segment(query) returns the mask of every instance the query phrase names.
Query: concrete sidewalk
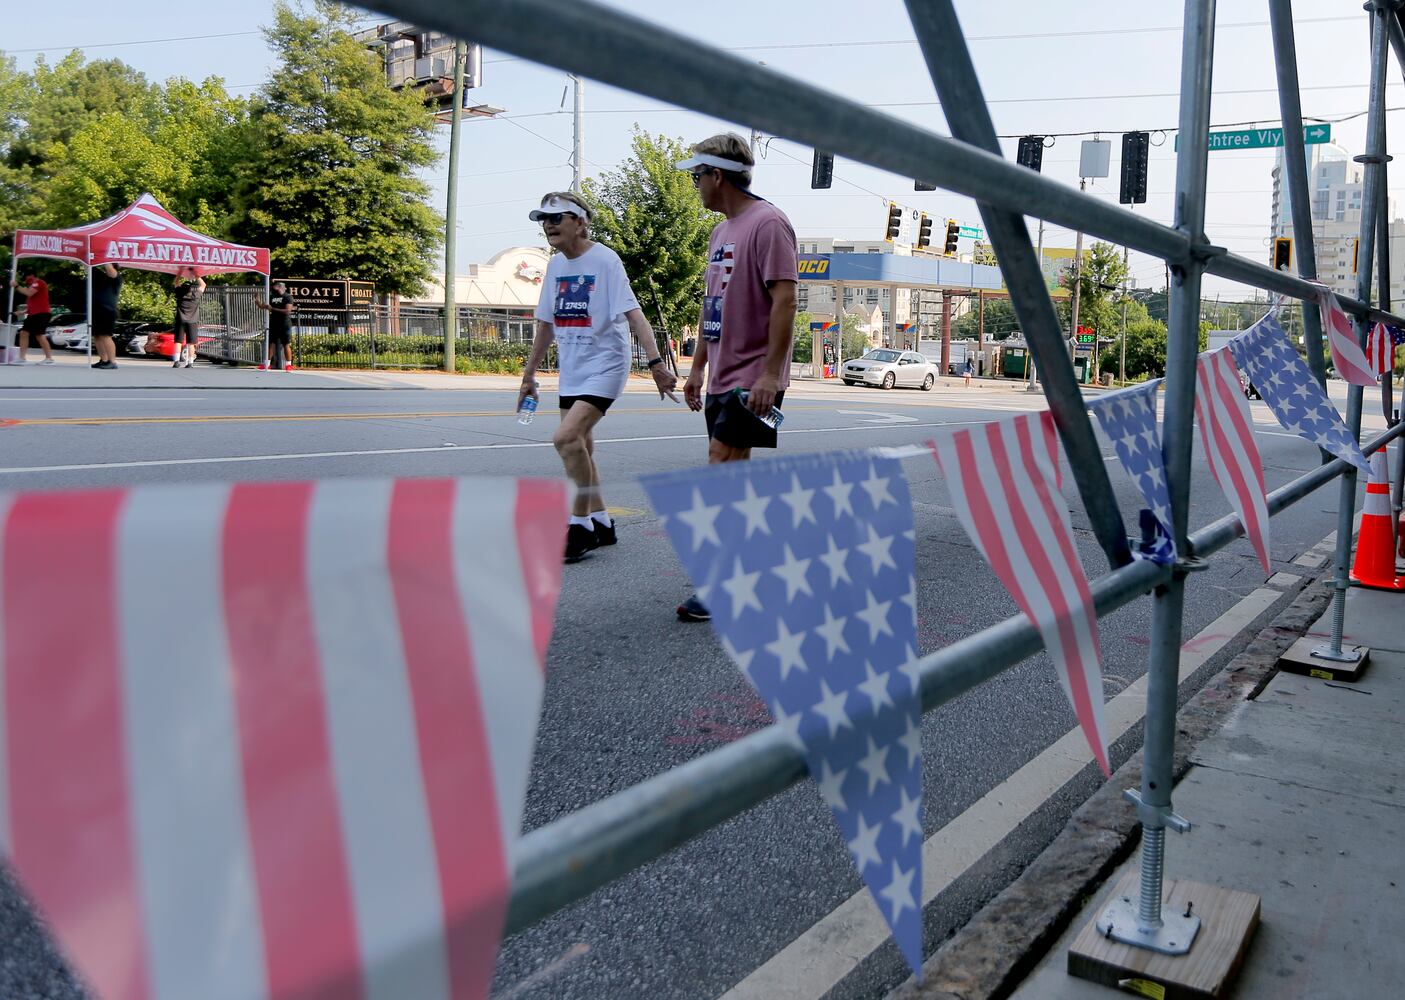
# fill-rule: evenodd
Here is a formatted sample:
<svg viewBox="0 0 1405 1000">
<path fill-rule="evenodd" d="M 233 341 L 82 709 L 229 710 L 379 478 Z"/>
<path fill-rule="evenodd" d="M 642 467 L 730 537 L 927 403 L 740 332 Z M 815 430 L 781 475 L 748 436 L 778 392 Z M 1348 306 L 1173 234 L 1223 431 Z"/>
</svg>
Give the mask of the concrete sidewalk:
<svg viewBox="0 0 1405 1000">
<path fill-rule="evenodd" d="M 1405 979 L 1405 847 L 1405 630 L 1400 624 L 1405 595 L 1357 589 L 1348 592 L 1346 632 L 1371 648 L 1370 662 L 1356 683 L 1328 681 L 1272 670 L 1277 652 L 1307 625 L 1324 634 L 1330 626 L 1319 587 L 1300 596 L 1316 606 L 1291 630 L 1279 619 L 1233 664 L 1178 716 L 1178 740 L 1191 744 L 1174 796 L 1174 809 L 1195 825 L 1184 837 L 1168 832 L 1166 877 L 1255 893 L 1261 897 L 1261 922 L 1224 996 L 1267 1000 L 1399 996 Z M 1006 948 L 1004 970 L 979 971 L 1001 953 L 989 949 L 990 934 L 961 932 L 928 963 L 927 985 L 899 990 L 901 997 L 960 998 L 1011 996 L 1024 1000 L 1095 1000 L 1118 992 L 1067 973 L 1068 948 L 1124 875 L 1139 869 L 1140 853 L 1123 846 L 1120 864 L 1106 864 L 1080 887 L 1070 880 L 1063 913 L 1046 924 L 1031 923 L 1023 955 Z M 1082 858 L 1057 841 L 1031 869 L 1044 863 L 1046 880 Z M 997 920 L 1020 922 L 1019 891 L 989 904 Z M 1104 790 L 1112 804 L 1134 775 L 1120 772 Z M 1072 824 L 1104 827 L 1100 820 L 1081 813 Z M 1121 810 L 1125 834 L 1133 832 L 1129 805 Z M 1197 719 L 1214 714 L 1214 725 L 1200 732 Z M 992 919 L 984 911 L 972 924 Z"/>
</svg>

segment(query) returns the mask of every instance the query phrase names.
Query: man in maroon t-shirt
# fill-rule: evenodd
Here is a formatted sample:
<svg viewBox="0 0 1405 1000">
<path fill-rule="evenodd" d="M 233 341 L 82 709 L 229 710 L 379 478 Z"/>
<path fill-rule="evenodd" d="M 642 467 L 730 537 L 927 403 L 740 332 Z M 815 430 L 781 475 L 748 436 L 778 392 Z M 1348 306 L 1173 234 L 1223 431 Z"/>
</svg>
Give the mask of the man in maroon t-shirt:
<svg viewBox="0 0 1405 1000">
<path fill-rule="evenodd" d="M 699 324 L 700 336 L 683 394 L 691 410 L 704 410 L 709 436 L 709 463 L 748 460 L 753 447 L 776 447 L 776 426 L 762 421 L 781 405 L 788 382 L 798 279 L 796 237 L 788 219 L 779 209 L 750 191 L 754 161 L 746 140 L 734 133 L 722 133 L 693 145 L 694 156 L 675 165 L 690 172 L 704 207 L 726 216 L 711 234 L 704 301 Z M 706 621 L 711 614 L 695 595 L 677 608 L 681 620 Z"/>
<path fill-rule="evenodd" d="M 19 335 L 20 364 L 26 363 L 25 355 L 30 337 L 34 337 L 44 353 L 44 364 L 55 364 L 47 334 L 47 328 L 52 317 L 47 284 L 35 274 L 30 273 L 25 276 L 23 284 L 17 284 L 13 279 L 10 286 L 27 299 L 26 316 Z"/>
</svg>

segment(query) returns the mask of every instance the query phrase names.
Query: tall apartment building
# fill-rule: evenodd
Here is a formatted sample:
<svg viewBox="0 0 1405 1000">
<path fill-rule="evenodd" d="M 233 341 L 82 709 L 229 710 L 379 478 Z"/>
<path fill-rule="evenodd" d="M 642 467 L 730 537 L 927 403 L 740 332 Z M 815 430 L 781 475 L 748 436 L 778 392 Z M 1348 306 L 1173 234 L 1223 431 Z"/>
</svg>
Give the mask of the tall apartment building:
<svg viewBox="0 0 1405 1000">
<path fill-rule="evenodd" d="M 1349 151 L 1333 142 L 1306 146 L 1309 191 L 1318 278 L 1337 292 L 1354 297 L 1357 291 L 1356 244 L 1360 234 L 1363 188 L 1363 165 L 1354 162 Z M 1405 220 L 1395 218 L 1394 199 L 1387 199 L 1390 247 L 1390 286 L 1392 303 L 1399 303 L 1405 288 Z M 1274 236 L 1294 236 L 1289 200 L 1284 152 L 1280 148 L 1272 174 L 1271 231 Z M 1300 241 L 1294 240 L 1294 255 L 1300 251 Z"/>
</svg>

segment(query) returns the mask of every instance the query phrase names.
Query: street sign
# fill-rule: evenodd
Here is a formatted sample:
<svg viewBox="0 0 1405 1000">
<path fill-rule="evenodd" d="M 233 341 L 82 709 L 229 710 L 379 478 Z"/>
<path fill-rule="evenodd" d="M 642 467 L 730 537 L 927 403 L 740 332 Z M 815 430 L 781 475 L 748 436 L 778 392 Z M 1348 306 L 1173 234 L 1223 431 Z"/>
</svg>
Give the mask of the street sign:
<svg viewBox="0 0 1405 1000">
<path fill-rule="evenodd" d="M 973 226 L 959 226 L 958 235 L 963 238 L 980 239 L 984 238 L 983 230 L 979 227 Z"/>
<path fill-rule="evenodd" d="M 1283 131 L 1281 127 L 1268 128 L 1235 130 L 1209 133 L 1209 151 L 1219 151 L 1237 149 L 1250 149 L 1283 147 Z M 1328 123 L 1303 126 L 1303 140 L 1305 144 L 1317 144 L 1329 142 L 1331 138 L 1331 127 Z M 1178 150 L 1178 135 L 1173 149 Z"/>
</svg>

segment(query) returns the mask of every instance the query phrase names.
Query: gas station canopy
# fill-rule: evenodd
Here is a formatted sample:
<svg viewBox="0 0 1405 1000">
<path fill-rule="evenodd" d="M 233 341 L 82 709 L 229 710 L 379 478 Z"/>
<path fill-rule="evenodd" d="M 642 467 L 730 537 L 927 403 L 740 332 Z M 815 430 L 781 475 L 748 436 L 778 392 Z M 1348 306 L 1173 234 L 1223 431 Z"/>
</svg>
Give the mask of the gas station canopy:
<svg viewBox="0 0 1405 1000">
<path fill-rule="evenodd" d="M 799 280 L 803 282 L 838 282 L 848 285 L 872 284 L 890 286 L 1000 290 L 1003 286 L 1001 273 L 998 267 L 965 262 L 948 258 L 857 253 L 803 254 L 798 259 Z"/>
</svg>

